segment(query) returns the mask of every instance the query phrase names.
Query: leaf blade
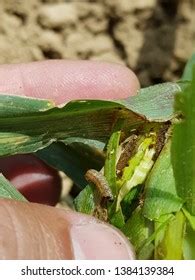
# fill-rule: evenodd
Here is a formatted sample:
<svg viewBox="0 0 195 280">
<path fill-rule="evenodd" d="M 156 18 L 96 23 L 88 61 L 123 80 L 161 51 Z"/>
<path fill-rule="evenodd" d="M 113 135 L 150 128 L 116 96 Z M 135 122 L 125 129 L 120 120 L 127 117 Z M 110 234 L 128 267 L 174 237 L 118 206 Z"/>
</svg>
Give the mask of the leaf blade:
<svg viewBox="0 0 195 280">
<path fill-rule="evenodd" d="M 79 137 L 87 139 L 99 140 L 104 142 L 108 139 L 115 124 L 120 120 L 124 120 L 123 129 L 125 131 L 135 127 L 149 120 L 158 121 L 162 122 L 173 117 L 172 105 L 172 101 L 176 92 L 180 91 L 180 86 L 175 83 L 161 85 L 160 87 L 153 86 L 154 88 L 140 90 L 140 93 L 135 97 L 130 97 L 125 100 L 112 101 L 94 100 L 80 100 L 70 102 L 61 108 L 55 107 L 49 100 L 36 100 L 28 98 L 13 96 L 1 96 L 0 103 L 0 156 L 10 155 L 20 153 L 27 153 L 34 152 L 48 146 L 53 142 L 60 141 L 73 137 Z M 24 138 L 24 144 L 16 148 L 12 146 L 14 141 L 19 135 Z M 8 133 L 12 143 L 7 142 L 6 137 Z M 146 90 L 148 92 L 147 97 L 143 94 Z M 150 91 L 152 92 L 150 101 Z M 160 94 L 164 94 L 164 99 Z M 161 100 L 165 101 L 162 105 Z M 155 112 L 152 116 L 151 111 Z M 162 108 L 158 107 L 160 103 Z M 22 149 L 25 145 L 25 150 Z"/>
<path fill-rule="evenodd" d="M 165 83 L 156 85 L 141 89 L 137 95 L 130 98 L 122 101 L 121 103 L 131 110 L 141 115 L 146 119 L 150 121 L 162 122 L 170 120 L 174 115 L 174 111 L 173 107 L 174 101 L 174 97 L 176 93 L 181 92 L 181 88 L 179 84 L 168 82 L 170 83 Z"/>
<path fill-rule="evenodd" d="M 161 152 L 157 160 L 146 181 L 146 185 L 145 190 L 146 191 L 145 200 L 143 208 L 143 213 L 148 219 L 155 220 L 159 219 L 160 216 L 174 212 L 178 211 L 182 206 L 182 200 L 177 196 L 174 177 L 171 162 L 171 157 L 170 152 L 171 142 L 169 141 L 165 146 Z"/>
<path fill-rule="evenodd" d="M 9 181 L 1 174 L 0 175 L 0 198 L 4 198 L 17 200 L 22 201 L 27 201 L 21 193 L 19 193 L 15 187 L 11 185 Z"/>
<path fill-rule="evenodd" d="M 188 61 L 186 65 L 182 76 L 182 80 L 187 81 L 191 81 L 193 76 L 193 68 L 195 64 L 195 52 Z"/>
<path fill-rule="evenodd" d="M 186 208 L 190 213 L 191 215 L 195 215 L 195 132 L 194 134 L 195 123 L 195 69 L 194 69 L 192 82 L 183 93 L 176 98 L 176 110 L 180 110 L 184 116 L 184 120 L 179 123 L 175 124 L 173 132 L 173 136 L 171 150 L 172 160 L 177 192 L 179 196 L 183 199 L 186 204 Z"/>
</svg>

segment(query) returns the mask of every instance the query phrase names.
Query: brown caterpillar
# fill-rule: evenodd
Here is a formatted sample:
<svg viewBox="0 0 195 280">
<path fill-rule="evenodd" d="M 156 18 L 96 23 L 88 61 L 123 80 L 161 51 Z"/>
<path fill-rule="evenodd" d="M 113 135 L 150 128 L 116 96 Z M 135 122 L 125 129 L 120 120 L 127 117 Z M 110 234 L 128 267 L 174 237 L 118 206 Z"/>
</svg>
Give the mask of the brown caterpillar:
<svg viewBox="0 0 195 280">
<path fill-rule="evenodd" d="M 106 179 L 103 174 L 102 174 L 96 170 L 92 169 L 90 169 L 86 172 L 85 177 L 88 182 L 94 183 L 93 184 L 95 185 L 99 192 L 101 197 L 109 200 L 113 200 L 113 195 Z"/>
</svg>

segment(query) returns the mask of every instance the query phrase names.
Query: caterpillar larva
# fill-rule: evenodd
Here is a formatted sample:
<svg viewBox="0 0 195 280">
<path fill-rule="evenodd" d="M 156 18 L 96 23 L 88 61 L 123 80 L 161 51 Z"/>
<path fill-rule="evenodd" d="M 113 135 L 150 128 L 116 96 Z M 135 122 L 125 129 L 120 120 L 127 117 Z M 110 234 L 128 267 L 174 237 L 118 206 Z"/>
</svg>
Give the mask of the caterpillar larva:
<svg viewBox="0 0 195 280">
<path fill-rule="evenodd" d="M 102 173 L 98 172 L 98 171 L 93 169 L 90 169 L 86 172 L 85 176 L 86 180 L 94 184 L 98 190 L 102 198 L 105 198 L 109 200 L 113 200 L 113 196 L 110 188 L 109 187 L 108 183 L 106 179 Z"/>
</svg>

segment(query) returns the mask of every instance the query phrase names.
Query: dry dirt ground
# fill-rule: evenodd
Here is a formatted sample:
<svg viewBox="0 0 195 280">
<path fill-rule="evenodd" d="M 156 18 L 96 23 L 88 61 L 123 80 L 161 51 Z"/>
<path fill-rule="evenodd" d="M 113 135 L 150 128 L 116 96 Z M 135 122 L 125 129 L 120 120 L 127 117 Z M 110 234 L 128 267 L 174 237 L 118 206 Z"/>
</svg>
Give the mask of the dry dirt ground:
<svg viewBox="0 0 195 280">
<path fill-rule="evenodd" d="M 0 63 L 15 63 L 57 58 L 72 59 L 87 59 L 114 62 L 124 64 L 133 69 L 139 77 L 143 86 L 164 81 L 178 79 L 181 75 L 184 64 L 194 50 L 195 34 L 195 0 L 189 0 L 99 0 L 94 1 L 86 0 L 81 1 L 55 0 L 0 0 Z"/>
</svg>

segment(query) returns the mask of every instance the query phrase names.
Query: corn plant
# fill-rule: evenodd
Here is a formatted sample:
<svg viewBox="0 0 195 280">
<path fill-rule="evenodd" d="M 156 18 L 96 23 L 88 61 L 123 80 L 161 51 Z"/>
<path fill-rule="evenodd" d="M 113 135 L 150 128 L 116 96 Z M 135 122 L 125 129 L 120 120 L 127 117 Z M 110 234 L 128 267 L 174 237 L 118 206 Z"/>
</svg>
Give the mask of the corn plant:
<svg viewBox="0 0 195 280">
<path fill-rule="evenodd" d="M 195 56 L 194 54 L 185 67 L 184 73 L 180 81 L 160 84 L 141 89 L 137 95 L 123 100 L 112 101 L 108 100 L 80 100 L 69 102 L 63 108 L 56 107 L 51 101 L 12 96 L 0 94 L 0 156 L 4 157 L 10 155 L 26 153 L 33 153 L 53 167 L 64 172 L 71 177 L 81 191 L 74 200 L 75 210 L 95 217 L 113 225 L 121 230 L 134 246 L 137 259 L 195 259 L 195 205 L 195 63 Z M 24 200 L 26 199 L 1 175 L 0 180 L 0 197 Z"/>
</svg>

